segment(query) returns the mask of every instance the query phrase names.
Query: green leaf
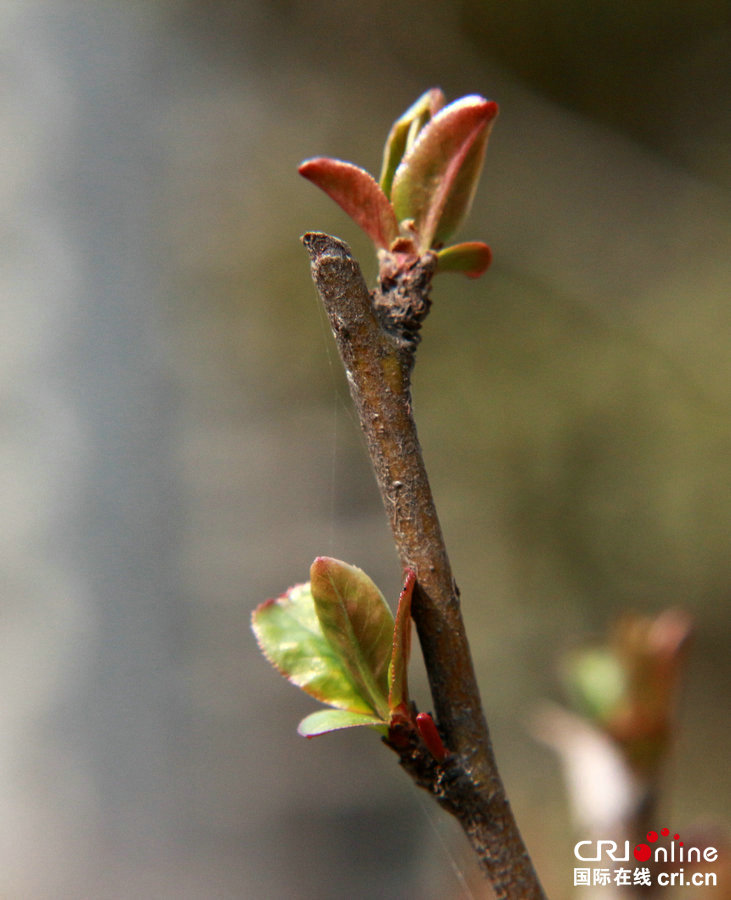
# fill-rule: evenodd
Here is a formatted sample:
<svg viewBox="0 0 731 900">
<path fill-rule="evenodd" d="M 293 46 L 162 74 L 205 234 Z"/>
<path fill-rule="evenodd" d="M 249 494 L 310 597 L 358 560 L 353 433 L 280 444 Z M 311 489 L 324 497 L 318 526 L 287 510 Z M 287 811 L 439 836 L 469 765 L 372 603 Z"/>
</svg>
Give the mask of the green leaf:
<svg viewBox="0 0 731 900">
<path fill-rule="evenodd" d="M 318 700 L 352 713 L 373 714 L 373 708 L 355 684 L 338 651 L 332 647 L 324 635 L 318 618 L 309 584 L 300 584 L 289 589 L 284 595 L 261 604 L 252 614 L 252 627 L 262 652 L 284 677 Z"/>
<path fill-rule="evenodd" d="M 387 672 L 391 656 L 394 625 L 393 617 L 380 591 L 369 577 L 358 568 L 328 557 L 318 557 L 311 566 L 311 588 L 316 610 L 324 635 L 347 669 L 361 696 L 368 699 L 372 708 L 382 719 L 387 720 L 389 713 L 387 698 L 388 693 Z"/>
<path fill-rule="evenodd" d="M 403 589 L 400 595 L 393 634 L 392 651 L 388 674 L 389 690 L 388 702 L 390 710 L 396 710 L 400 705 L 408 703 L 408 686 L 407 675 L 411 644 L 411 602 L 416 579 L 415 573 L 409 568 Z"/>
<path fill-rule="evenodd" d="M 418 234 L 422 252 L 442 242 L 457 229 L 469 210 L 479 179 L 489 132 L 497 112 L 498 105 L 474 94 L 451 103 L 440 111 L 421 131 L 415 143 L 403 158 L 394 175 L 391 193 L 392 202 L 398 221 L 413 220 Z"/>
<path fill-rule="evenodd" d="M 464 242 L 440 250 L 437 254 L 437 272 L 462 272 L 469 277 L 476 278 L 483 274 L 489 266 L 492 260 L 492 253 L 489 247 L 482 242 Z"/>
<path fill-rule="evenodd" d="M 377 247 L 387 249 L 398 234 L 398 225 L 391 203 L 381 188 L 371 175 L 363 169 L 348 162 L 329 158 L 320 157 L 304 161 L 299 167 L 299 173 L 326 192 L 368 235 Z"/>
<path fill-rule="evenodd" d="M 376 716 L 356 713 L 337 709 L 325 709 L 312 713 L 300 722 L 297 730 L 300 735 L 310 738 L 335 730 L 361 726 L 374 726 L 385 735 L 388 731 L 388 725 Z"/>
<path fill-rule="evenodd" d="M 438 88 L 434 88 L 425 92 L 394 124 L 391 129 L 384 148 L 384 155 L 381 174 L 379 180 L 381 188 L 386 196 L 390 196 L 392 183 L 395 171 L 404 155 L 414 143 L 419 132 L 430 119 L 443 107 L 445 100 L 443 92 Z"/>
</svg>

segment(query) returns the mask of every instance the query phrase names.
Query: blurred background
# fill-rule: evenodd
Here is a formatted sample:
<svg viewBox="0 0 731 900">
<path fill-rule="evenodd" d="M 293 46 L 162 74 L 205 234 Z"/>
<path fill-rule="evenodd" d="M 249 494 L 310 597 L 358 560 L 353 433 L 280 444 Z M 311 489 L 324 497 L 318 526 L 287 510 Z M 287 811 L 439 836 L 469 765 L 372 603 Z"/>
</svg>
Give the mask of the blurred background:
<svg viewBox="0 0 731 900">
<path fill-rule="evenodd" d="M 437 278 L 414 379 L 417 422 L 452 558 L 499 761 L 518 819 L 551 897 L 571 896 L 574 840 L 558 762 L 529 732 L 539 702 L 561 697 L 555 670 L 560 653 L 601 631 L 622 609 L 653 613 L 672 605 L 691 611 L 697 623 L 659 824 L 675 828 L 728 813 L 730 430 L 729 4 L 721 0 L 640 4 L 611 0 L 341 2 L 4 0 L 0 7 L 1 391 L 0 668 L 0 896 L 9 900 L 436 898 L 468 896 L 474 866 L 459 829 L 400 772 L 392 754 L 364 729 L 305 742 L 294 729 L 314 703 L 280 678 L 260 656 L 248 625 L 252 607 L 306 577 L 314 555 L 334 555 L 363 567 L 395 602 L 402 577 L 337 358 L 298 237 L 306 230 L 326 230 L 348 240 L 371 278 L 375 270 L 370 243 L 335 205 L 295 173 L 298 161 L 317 154 L 349 159 L 377 174 L 389 124 L 426 88 L 441 85 L 449 99 L 476 91 L 501 103 L 473 213 L 459 237 L 490 242 L 496 262 L 483 279 Z M 416 660 L 412 690 L 423 710 L 431 704 Z"/>
</svg>

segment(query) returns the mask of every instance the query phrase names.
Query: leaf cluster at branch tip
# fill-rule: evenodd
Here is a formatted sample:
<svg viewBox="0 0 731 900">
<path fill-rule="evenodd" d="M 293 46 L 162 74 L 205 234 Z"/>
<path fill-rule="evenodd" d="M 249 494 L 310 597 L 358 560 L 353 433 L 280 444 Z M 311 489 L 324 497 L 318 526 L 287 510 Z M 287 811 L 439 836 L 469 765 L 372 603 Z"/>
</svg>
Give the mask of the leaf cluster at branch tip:
<svg viewBox="0 0 731 900">
<path fill-rule="evenodd" d="M 298 171 L 334 199 L 368 235 L 380 252 L 399 254 L 405 266 L 412 259 L 433 249 L 437 255 L 437 271 L 460 271 L 472 277 L 480 276 L 492 262 L 490 248 L 482 242 L 461 243 L 444 248 L 443 244 L 459 227 L 470 209 L 480 176 L 489 134 L 498 111 L 497 104 L 477 95 L 469 95 L 447 105 L 441 89 L 433 88 L 424 93 L 393 125 L 385 145 L 382 169 L 379 183 L 363 169 L 349 162 L 323 157 L 305 160 Z"/>
</svg>

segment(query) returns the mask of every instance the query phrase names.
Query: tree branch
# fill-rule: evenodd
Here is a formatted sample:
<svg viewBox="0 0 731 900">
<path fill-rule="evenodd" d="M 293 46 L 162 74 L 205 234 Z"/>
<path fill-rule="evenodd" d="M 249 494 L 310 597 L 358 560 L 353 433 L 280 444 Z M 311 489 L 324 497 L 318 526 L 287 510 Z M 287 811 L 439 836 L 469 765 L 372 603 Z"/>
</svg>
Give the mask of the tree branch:
<svg viewBox="0 0 731 900">
<path fill-rule="evenodd" d="M 545 897 L 518 829 L 496 765 L 460 609 L 460 597 L 451 569 L 422 456 L 411 408 L 410 377 L 420 325 L 429 308 L 428 292 L 435 265 L 434 253 L 426 253 L 405 271 L 382 258 L 379 286 L 371 297 L 358 264 L 343 241 L 321 233 L 307 233 L 302 240 L 311 257 L 312 276 L 332 326 L 402 564 L 415 572 L 417 581 L 412 610 L 425 661 L 438 725 L 450 755 L 443 765 L 428 759 L 412 744 L 405 748 L 392 743 L 416 783 L 428 788 L 462 825 L 498 898 L 509 900 L 538 900 Z"/>
</svg>

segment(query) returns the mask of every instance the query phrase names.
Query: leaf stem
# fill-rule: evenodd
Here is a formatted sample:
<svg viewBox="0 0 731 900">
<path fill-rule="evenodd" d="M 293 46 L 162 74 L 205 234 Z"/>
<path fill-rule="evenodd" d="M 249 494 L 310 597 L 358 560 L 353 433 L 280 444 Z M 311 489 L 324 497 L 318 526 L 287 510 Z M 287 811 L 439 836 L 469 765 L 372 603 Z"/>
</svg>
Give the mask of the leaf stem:
<svg viewBox="0 0 731 900">
<path fill-rule="evenodd" d="M 311 259 L 313 279 L 330 320 L 402 564 L 415 572 L 417 580 L 412 609 L 426 665 L 438 725 L 450 754 L 447 764 L 439 768 L 431 788 L 442 804 L 459 819 L 498 898 L 506 900 L 540 900 L 545 897 L 519 831 L 499 775 L 482 706 L 461 612 L 459 591 L 454 580 L 423 459 L 412 412 L 410 378 L 416 341 L 404 339 L 404 329 L 389 327 L 394 323 L 384 308 L 383 280 L 372 298 L 358 264 L 345 243 L 324 233 L 308 233 L 302 239 Z M 435 263 L 434 254 L 426 254 L 402 281 L 401 291 L 389 288 L 403 308 L 404 295 L 414 291 L 413 308 L 428 308 L 428 290 Z"/>
</svg>

